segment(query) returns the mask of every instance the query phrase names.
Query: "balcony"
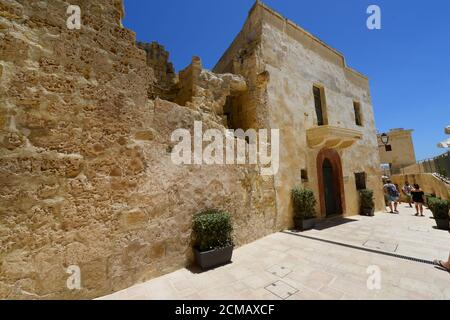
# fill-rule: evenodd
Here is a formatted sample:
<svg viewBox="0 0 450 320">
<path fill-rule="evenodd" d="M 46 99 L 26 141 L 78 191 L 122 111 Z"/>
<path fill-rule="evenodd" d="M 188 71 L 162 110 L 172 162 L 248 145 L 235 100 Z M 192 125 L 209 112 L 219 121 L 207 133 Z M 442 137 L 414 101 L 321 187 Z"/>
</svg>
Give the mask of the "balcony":
<svg viewBox="0 0 450 320">
<path fill-rule="evenodd" d="M 363 135 L 362 131 L 357 130 L 338 127 L 331 126 L 327 125 L 328 126 L 320 126 L 312 128 L 307 130 L 307 139 L 309 147 L 314 149 L 318 148 L 341 149 L 349 148 L 350 147 L 359 140 L 361 140 Z"/>
</svg>

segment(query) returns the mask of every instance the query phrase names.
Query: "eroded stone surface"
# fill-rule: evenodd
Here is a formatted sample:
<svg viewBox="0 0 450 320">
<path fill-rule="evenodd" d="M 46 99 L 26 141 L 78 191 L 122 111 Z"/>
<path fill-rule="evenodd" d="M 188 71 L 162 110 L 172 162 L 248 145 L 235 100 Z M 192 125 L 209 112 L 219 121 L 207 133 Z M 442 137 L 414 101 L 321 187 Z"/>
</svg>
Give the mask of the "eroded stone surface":
<svg viewBox="0 0 450 320">
<path fill-rule="evenodd" d="M 109 0 L 70 2 L 80 5 L 82 13 L 82 30 L 67 30 L 66 25 L 68 1 L 40 1 L 0 1 L 0 262 L 0 298 L 90 298 L 106 294 L 185 266 L 191 258 L 190 241 L 192 216 L 201 210 L 216 207 L 228 210 L 234 217 L 236 245 L 241 245 L 273 232 L 275 217 L 273 179 L 259 177 L 259 170 L 253 166 L 175 166 L 170 159 L 171 133 L 178 128 L 192 129 L 195 120 L 203 121 L 204 126 L 225 129 L 216 113 L 230 91 L 244 89 L 245 80 L 238 76 L 216 76 L 209 72 L 200 71 L 202 83 L 215 83 L 218 91 L 226 87 L 218 102 L 206 86 L 200 95 L 202 108 L 188 108 L 160 99 L 153 100 L 150 94 L 163 77 L 161 70 L 153 70 L 146 53 L 136 45 L 134 33 L 122 27 L 120 20 L 123 15 L 122 2 Z M 66 286 L 67 266 L 77 265 L 81 268 L 82 290 L 69 291 Z"/>
</svg>

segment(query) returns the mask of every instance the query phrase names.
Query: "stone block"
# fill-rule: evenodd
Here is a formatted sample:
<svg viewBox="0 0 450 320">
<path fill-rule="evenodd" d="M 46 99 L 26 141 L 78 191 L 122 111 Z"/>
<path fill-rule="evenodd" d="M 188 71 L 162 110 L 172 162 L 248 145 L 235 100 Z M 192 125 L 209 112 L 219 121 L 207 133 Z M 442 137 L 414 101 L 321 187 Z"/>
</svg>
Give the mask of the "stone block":
<svg viewBox="0 0 450 320">
<path fill-rule="evenodd" d="M 135 138 L 138 140 L 145 140 L 149 141 L 153 140 L 155 135 L 153 131 L 151 130 L 147 130 L 145 131 L 140 131 L 135 134 Z"/>
<path fill-rule="evenodd" d="M 134 210 L 127 211 L 122 213 L 122 227 L 127 230 L 131 230 L 136 229 L 145 228 L 147 223 L 148 223 L 148 216 L 146 212 L 140 209 L 132 209 Z"/>
</svg>

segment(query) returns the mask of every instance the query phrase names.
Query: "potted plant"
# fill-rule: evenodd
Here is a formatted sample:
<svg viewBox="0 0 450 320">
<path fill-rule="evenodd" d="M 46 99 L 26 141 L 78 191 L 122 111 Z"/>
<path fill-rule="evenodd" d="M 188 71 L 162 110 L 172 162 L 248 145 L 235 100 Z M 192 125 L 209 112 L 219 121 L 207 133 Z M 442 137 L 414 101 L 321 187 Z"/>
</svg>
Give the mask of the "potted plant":
<svg viewBox="0 0 450 320">
<path fill-rule="evenodd" d="M 297 188 L 297 187 L 292 190 L 293 203 L 294 207 L 294 223 L 296 229 L 302 231 L 306 230 L 311 229 L 315 226 L 316 222 L 316 214 L 315 207 L 317 202 L 313 191 L 309 189 L 305 188 Z"/>
<path fill-rule="evenodd" d="M 209 210 L 196 215 L 193 220 L 193 235 L 194 245 L 193 249 L 196 263 L 202 270 L 206 270 L 229 263 L 231 261 L 234 243 L 233 245 L 232 233 L 233 229 L 230 215 L 226 212 L 218 210 Z"/>
<path fill-rule="evenodd" d="M 428 202 L 429 207 L 432 212 L 437 225 L 437 228 L 443 230 L 449 230 L 449 202 L 445 200 L 438 198 L 430 198 L 429 197 Z"/>
<path fill-rule="evenodd" d="M 425 193 L 425 203 L 428 208 L 430 208 L 429 201 L 430 198 L 436 198 L 436 195 L 431 193 Z"/>
<path fill-rule="evenodd" d="M 372 216 L 374 216 L 375 209 L 375 205 L 373 197 L 373 190 L 367 189 L 363 189 L 365 190 L 360 190 L 361 208 L 361 215 Z"/>
</svg>

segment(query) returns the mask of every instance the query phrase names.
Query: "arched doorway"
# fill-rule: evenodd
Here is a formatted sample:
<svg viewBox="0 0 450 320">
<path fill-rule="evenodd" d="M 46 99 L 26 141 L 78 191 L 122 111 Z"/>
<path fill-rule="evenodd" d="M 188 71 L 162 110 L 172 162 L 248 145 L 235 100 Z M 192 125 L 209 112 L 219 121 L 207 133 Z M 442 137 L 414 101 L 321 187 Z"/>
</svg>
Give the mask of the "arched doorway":
<svg viewBox="0 0 450 320">
<path fill-rule="evenodd" d="M 320 199 L 321 211 L 323 215 L 329 217 L 329 216 L 340 215 L 345 212 L 345 201 L 342 169 L 341 160 L 337 151 L 329 149 L 324 149 L 319 154 L 317 158 L 317 162 L 318 178 Z"/>
</svg>

